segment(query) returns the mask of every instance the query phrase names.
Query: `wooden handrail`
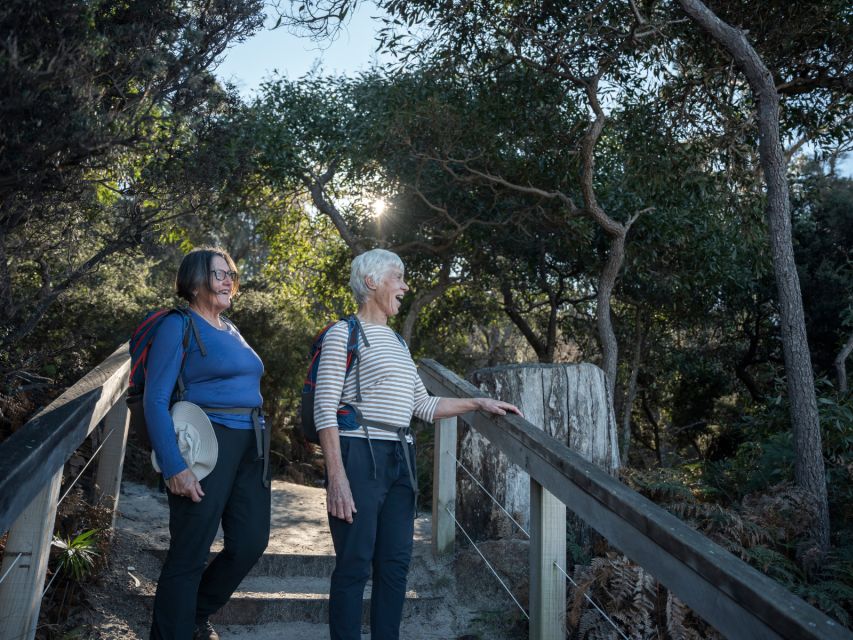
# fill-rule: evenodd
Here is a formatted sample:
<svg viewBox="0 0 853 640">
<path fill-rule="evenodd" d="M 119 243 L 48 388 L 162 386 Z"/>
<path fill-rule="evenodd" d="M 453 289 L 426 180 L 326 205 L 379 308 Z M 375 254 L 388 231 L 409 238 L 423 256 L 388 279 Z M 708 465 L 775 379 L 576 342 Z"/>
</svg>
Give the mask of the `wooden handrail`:
<svg viewBox="0 0 853 640">
<path fill-rule="evenodd" d="M 118 349 L 0 445 L 0 533 L 8 532 L 1 566 L 3 578 L 0 585 L 0 640 L 31 640 L 35 634 L 65 463 L 99 425 L 103 425 L 102 434 L 104 438 L 97 465 L 96 496 L 100 503 L 109 505 L 115 517 L 127 435 L 127 406 L 122 400 L 127 389 L 130 361 L 126 343 Z"/>
<path fill-rule="evenodd" d="M 477 412 L 465 415 L 465 420 L 510 459 L 632 560 L 645 568 L 689 606 L 728 638 L 791 638 L 853 640 L 850 631 L 684 523 L 572 451 L 567 446 L 518 416 L 496 416 Z M 475 387 L 433 360 L 422 360 L 418 369 L 426 388 L 436 395 L 454 397 L 480 397 L 484 395 Z M 435 512 L 433 526 L 443 516 Z"/>
<path fill-rule="evenodd" d="M 124 344 L 28 422 L 0 445 L 0 532 L 5 532 L 29 503 L 44 487 L 106 415 L 126 389 L 130 363 L 126 344 Z"/>
</svg>

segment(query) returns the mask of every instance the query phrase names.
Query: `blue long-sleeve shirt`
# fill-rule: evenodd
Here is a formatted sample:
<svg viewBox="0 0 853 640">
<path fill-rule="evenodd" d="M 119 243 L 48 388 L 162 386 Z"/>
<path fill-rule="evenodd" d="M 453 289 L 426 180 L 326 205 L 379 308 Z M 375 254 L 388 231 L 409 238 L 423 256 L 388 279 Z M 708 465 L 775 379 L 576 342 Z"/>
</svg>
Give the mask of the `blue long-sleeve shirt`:
<svg viewBox="0 0 853 640">
<path fill-rule="evenodd" d="M 230 323 L 224 322 L 224 329 L 218 329 L 211 325 L 201 316 L 190 310 L 207 353 L 203 358 L 192 331 L 182 376 L 187 391 L 182 399 L 207 408 L 261 407 L 260 379 L 264 370 L 260 358 Z M 158 328 L 149 351 L 143 405 L 150 439 L 164 478 L 170 478 L 187 468 L 178 447 L 170 414 L 170 402 L 180 369 L 183 350 L 184 319 L 176 312 L 165 317 Z M 251 415 L 219 414 L 209 411 L 210 420 L 235 429 L 253 429 Z"/>
</svg>

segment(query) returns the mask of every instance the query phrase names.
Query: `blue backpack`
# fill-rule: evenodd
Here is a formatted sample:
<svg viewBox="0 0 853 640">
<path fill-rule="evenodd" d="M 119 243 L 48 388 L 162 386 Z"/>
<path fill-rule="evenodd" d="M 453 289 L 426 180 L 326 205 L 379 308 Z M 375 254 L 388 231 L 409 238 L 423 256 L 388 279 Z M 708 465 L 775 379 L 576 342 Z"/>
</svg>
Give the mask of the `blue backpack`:
<svg viewBox="0 0 853 640">
<path fill-rule="evenodd" d="M 323 340 L 328 332 L 338 321 L 334 321 L 326 325 L 317 335 L 312 344 L 310 354 L 310 363 L 303 386 L 301 397 L 301 425 L 302 433 L 309 442 L 319 444 L 314 415 L 315 395 L 317 376 Z M 347 323 L 348 334 L 345 379 L 359 359 L 358 342 L 358 336 L 360 332 L 364 342 L 364 347 L 369 348 L 370 346 L 361 323 L 354 314 L 343 317 L 339 320 Z M 345 405 L 338 409 L 338 418 L 339 426 L 344 429 L 350 429 L 359 428 L 359 412 L 350 405 Z M 356 398 L 360 403 L 361 399 L 358 369 L 356 369 Z M 394 333 L 404 348 L 408 348 L 401 335 Z"/>
<path fill-rule="evenodd" d="M 130 413 L 130 434 L 146 450 L 150 450 L 151 446 L 144 415 L 143 404 L 144 389 L 147 373 L 147 358 L 157 330 L 165 317 L 173 313 L 181 315 L 184 325 L 182 344 L 183 353 L 180 370 L 172 397 L 173 402 L 182 398 L 185 391 L 182 374 L 191 337 L 193 335 L 202 355 L 206 357 L 206 350 L 188 308 L 169 308 L 152 311 L 133 331 L 129 344 L 129 349 L 131 360 L 131 368 L 126 402 Z"/>
</svg>

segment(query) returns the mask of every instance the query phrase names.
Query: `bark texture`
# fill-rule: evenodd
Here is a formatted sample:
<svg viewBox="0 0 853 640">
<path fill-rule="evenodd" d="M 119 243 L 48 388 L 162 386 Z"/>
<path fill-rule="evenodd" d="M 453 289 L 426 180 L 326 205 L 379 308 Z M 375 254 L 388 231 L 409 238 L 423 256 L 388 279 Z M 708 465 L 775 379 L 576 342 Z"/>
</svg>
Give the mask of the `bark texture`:
<svg viewBox="0 0 853 640">
<path fill-rule="evenodd" d="M 805 325 L 800 285 L 793 252 L 789 193 L 786 173 L 787 163 L 779 132 L 779 97 L 773 77 L 743 32 L 724 22 L 700 0 L 680 0 L 681 5 L 690 18 L 726 49 L 746 77 L 756 102 L 759 132 L 759 153 L 767 191 L 767 215 L 780 314 L 782 339 L 795 450 L 795 475 L 797 485 L 813 496 L 817 514 L 811 533 L 820 549 L 825 551 L 829 545 L 829 516 L 822 444 L 813 373 Z"/>
<path fill-rule="evenodd" d="M 609 472 L 616 471 L 620 467 L 616 422 L 603 371 L 594 365 L 530 364 L 502 366 L 475 371 L 471 380 L 487 394 L 513 403 L 520 407 L 528 421 L 569 446 L 573 450 Z M 489 444 L 487 440 L 471 429 L 464 426 L 460 440 L 460 458 L 467 469 L 525 529 L 529 529 L 529 476 Z M 512 522 L 466 472 L 459 471 L 457 515 L 466 530 L 476 539 L 482 539 L 523 536 Z"/>
</svg>

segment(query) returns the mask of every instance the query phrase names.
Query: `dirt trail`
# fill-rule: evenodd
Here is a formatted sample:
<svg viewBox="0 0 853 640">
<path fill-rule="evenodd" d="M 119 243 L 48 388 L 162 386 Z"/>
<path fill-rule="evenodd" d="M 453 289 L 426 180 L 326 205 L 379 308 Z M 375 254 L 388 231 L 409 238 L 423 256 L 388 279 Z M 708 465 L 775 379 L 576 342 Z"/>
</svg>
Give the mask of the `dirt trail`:
<svg viewBox="0 0 853 640">
<path fill-rule="evenodd" d="M 324 490 L 276 480 L 273 484 L 272 525 L 270 544 L 264 557 L 222 612 L 217 627 L 223 639 L 292 640 L 319 640 L 329 637 L 325 622 L 327 578 L 333 562 L 333 547 L 327 528 Z M 92 615 L 93 640 L 145 640 L 148 636 L 151 602 L 163 553 L 168 545 L 168 511 L 165 495 L 143 485 L 124 482 L 109 567 L 99 582 L 88 593 L 94 609 Z M 477 593 L 457 593 L 457 582 L 454 577 L 454 559 L 435 560 L 429 551 L 430 519 L 423 514 L 416 522 L 415 557 L 409 579 L 409 588 L 401 636 L 411 640 L 444 640 L 509 637 L 490 629 L 489 614 L 478 614 L 484 604 Z M 213 549 L 221 548 L 221 530 Z"/>
</svg>

